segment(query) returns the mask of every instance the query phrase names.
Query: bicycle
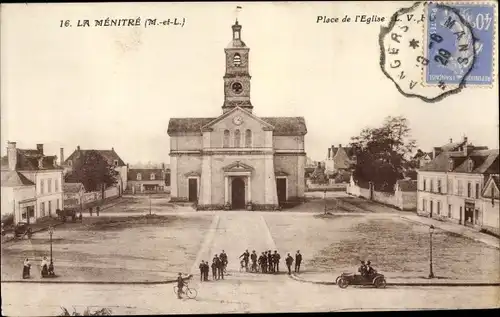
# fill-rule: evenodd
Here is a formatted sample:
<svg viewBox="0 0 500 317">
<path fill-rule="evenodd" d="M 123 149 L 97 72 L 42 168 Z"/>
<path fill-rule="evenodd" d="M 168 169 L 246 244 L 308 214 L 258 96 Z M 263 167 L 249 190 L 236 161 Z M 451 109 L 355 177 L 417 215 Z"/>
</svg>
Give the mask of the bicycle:
<svg viewBox="0 0 500 317">
<path fill-rule="evenodd" d="M 197 294 L 197 293 L 196 289 L 190 288 L 189 288 L 187 284 L 186 284 L 181 292 L 181 294 L 185 294 L 189 299 L 193 299 L 196 298 Z M 178 295 L 178 287 L 176 284 L 173 288 L 175 295 Z"/>
<path fill-rule="evenodd" d="M 246 265 L 244 260 L 241 260 L 240 263 L 240 267 L 239 271 L 240 273 L 246 271 L 244 272 L 248 272 L 248 268 L 247 265 Z"/>
</svg>

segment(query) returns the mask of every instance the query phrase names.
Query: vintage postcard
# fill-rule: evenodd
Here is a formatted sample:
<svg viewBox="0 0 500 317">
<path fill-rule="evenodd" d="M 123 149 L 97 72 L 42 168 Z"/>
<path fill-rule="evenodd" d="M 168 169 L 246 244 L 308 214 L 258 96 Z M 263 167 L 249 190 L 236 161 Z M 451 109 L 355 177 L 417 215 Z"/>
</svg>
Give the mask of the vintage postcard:
<svg viewBox="0 0 500 317">
<path fill-rule="evenodd" d="M 46 3 L 5 3 L 0 6 L 1 189 L 1 310 L 6 316 L 73 316 L 431 310 L 444 309 L 489 309 L 500 308 L 500 175 L 498 87 L 498 5 L 496 1 L 366 1 L 292 2 Z"/>
</svg>

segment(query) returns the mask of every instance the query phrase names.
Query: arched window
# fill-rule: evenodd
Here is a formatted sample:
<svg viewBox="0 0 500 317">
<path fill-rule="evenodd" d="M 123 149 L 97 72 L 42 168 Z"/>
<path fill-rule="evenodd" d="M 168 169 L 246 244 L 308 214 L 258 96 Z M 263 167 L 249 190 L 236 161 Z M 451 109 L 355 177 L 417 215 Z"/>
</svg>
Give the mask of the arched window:
<svg viewBox="0 0 500 317">
<path fill-rule="evenodd" d="M 249 129 L 247 129 L 245 133 L 245 147 L 251 147 L 252 143 L 252 131 Z"/>
<path fill-rule="evenodd" d="M 137 180 L 141 180 L 142 178 L 142 177 L 141 173 L 138 173 L 137 176 Z"/>
<path fill-rule="evenodd" d="M 153 173 L 151 173 L 150 178 L 150 180 L 155 180 L 155 174 Z"/>
<path fill-rule="evenodd" d="M 241 57 L 239 53 L 235 53 L 233 57 L 233 65 L 238 67 L 241 66 Z"/>
<path fill-rule="evenodd" d="M 240 130 L 237 129 L 235 132 L 234 139 L 234 147 L 240 147 L 241 139 Z"/>
<path fill-rule="evenodd" d="M 230 135 L 230 131 L 228 130 L 224 130 L 224 136 L 223 143 L 223 147 L 229 147 Z"/>
</svg>

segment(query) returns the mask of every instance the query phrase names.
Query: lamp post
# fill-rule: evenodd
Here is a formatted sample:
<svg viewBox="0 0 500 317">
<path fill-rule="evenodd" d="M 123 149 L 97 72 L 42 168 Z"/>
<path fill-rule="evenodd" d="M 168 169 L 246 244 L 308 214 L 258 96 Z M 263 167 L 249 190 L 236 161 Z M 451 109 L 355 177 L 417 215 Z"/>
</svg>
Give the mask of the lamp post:
<svg viewBox="0 0 500 317">
<path fill-rule="evenodd" d="M 50 226 L 48 230 L 50 237 L 50 260 L 52 263 L 53 259 L 52 253 L 53 255 L 52 248 L 52 238 L 54 231 L 54 230 L 53 226 Z"/>
<path fill-rule="evenodd" d="M 151 217 L 151 195 L 149 195 L 149 214 Z"/>
<path fill-rule="evenodd" d="M 429 268 L 430 272 L 429 274 L 429 278 L 434 278 L 433 268 L 433 264 L 432 251 L 433 253 L 432 246 L 432 236 L 434 232 L 434 227 L 432 224 L 429 228 L 430 240 L 430 246 L 429 250 L 430 254 Z"/>
</svg>

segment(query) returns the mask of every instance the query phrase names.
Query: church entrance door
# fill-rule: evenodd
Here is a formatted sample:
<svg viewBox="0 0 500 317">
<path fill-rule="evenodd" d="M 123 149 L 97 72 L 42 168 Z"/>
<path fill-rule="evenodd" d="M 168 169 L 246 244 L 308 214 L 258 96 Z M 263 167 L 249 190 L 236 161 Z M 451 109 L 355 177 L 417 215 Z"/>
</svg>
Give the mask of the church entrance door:
<svg viewBox="0 0 500 317">
<path fill-rule="evenodd" d="M 286 179 L 284 178 L 278 178 L 276 179 L 277 189 L 277 193 L 279 205 L 282 205 L 285 201 L 286 203 L 286 190 L 287 192 L 286 183 Z"/>
<path fill-rule="evenodd" d="M 232 208 L 233 209 L 244 209 L 245 207 L 245 184 L 244 180 L 240 177 L 237 177 L 233 179 L 231 188 Z"/>
<path fill-rule="evenodd" d="M 197 179 L 193 178 L 190 178 L 188 181 L 189 187 L 188 191 L 189 197 L 189 202 L 197 202 L 198 198 L 198 188 Z"/>
</svg>

